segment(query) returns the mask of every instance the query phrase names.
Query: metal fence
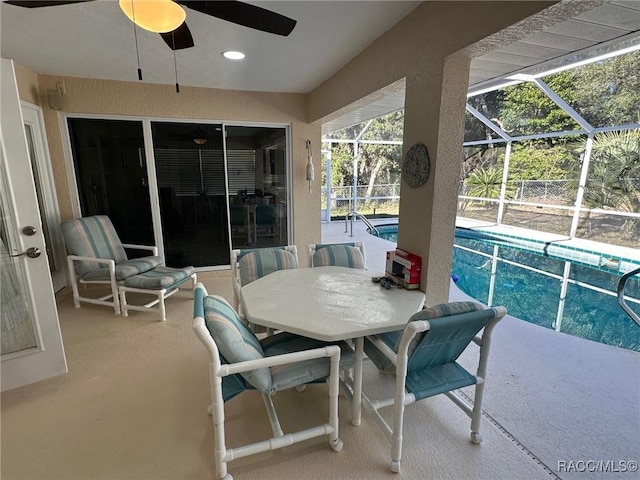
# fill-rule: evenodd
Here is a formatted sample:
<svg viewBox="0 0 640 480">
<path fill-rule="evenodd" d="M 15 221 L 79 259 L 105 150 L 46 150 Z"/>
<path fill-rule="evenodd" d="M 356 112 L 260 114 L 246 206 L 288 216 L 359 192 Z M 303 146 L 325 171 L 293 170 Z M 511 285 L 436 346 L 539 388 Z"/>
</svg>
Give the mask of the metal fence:
<svg viewBox="0 0 640 480">
<path fill-rule="evenodd" d="M 400 184 L 377 184 L 370 187 L 366 185 L 348 186 L 343 186 L 324 188 L 322 192 L 322 206 L 323 208 L 322 219 L 326 221 L 330 218 L 342 217 L 352 210 L 357 210 L 367 216 L 376 215 L 398 215 L 400 192 Z"/>
</svg>

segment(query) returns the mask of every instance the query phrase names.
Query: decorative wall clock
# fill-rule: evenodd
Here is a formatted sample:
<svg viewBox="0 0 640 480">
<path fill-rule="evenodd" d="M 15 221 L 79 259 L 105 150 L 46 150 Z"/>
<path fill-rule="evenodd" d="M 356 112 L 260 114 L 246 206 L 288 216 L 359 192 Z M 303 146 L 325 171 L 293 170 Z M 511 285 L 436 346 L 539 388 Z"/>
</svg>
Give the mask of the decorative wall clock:
<svg viewBox="0 0 640 480">
<path fill-rule="evenodd" d="M 428 180 L 430 173 L 430 161 L 427 148 L 423 143 L 417 143 L 410 148 L 405 155 L 402 167 L 402 175 L 409 186 L 414 188 L 422 186 Z"/>
</svg>

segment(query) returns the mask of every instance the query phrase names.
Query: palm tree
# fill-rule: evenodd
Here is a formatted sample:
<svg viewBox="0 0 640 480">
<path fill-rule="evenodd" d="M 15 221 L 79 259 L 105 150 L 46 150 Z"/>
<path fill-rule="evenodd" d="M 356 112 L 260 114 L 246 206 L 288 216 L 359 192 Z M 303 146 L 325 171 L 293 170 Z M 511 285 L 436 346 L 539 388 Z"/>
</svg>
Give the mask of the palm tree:
<svg viewBox="0 0 640 480">
<path fill-rule="evenodd" d="M 497 167 L 491 167 L 478 169 L 470 173 L 466 180 L 467 189 L 466 194 L 469 196 L 474 197 L 496 199 L 500 198 L 500 193 L 503 173 L 502 169 Z"/>
<path fill-rule="evenodd" d="M 590 169 L 585 189 L 583 203 L 587 208 L 599 208 L 627 212 L 640 213 L 640 130 L 601 132 L 594 139 L 590 163 Z M 624 224 L 623 231 L 632 234 L 639 231 L 638 219 L 629 218 Z"/>
</svg>

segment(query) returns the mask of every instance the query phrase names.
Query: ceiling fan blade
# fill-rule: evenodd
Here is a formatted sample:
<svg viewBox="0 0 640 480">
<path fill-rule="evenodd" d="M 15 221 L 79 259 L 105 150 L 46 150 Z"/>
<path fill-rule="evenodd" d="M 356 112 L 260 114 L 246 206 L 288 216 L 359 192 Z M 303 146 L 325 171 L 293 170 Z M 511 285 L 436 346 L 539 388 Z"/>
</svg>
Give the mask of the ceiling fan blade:
<svg viewBox="0 0 640 480">
<path fill-rule="evenodd" d="M 79 0 L 41 1 L 20 1 L 8 0 L 4 2 L 4 3 L 20 7 L 31 8 L 39 8 L 43 7 L 64 5 L 69 4 L 82 3 L 95 0 Z"/>
<path fill-rule="evenodd" d="M 296 25 L 297 21 L 290 18 L 266 9 L 239 1 L 205 1 L 175 0 L 180 4 L 199 12 L 254 29 L 283 36 L 288 36 Z"/>
<path fill-rule="evenodd" d="M 190 31 L 185 21 L 178 28 L 170 32 L 160 34 L 163 39 L 168 46 L 173 50 L 177 50 L 189 48 L 194 46 L 194 42 Z"/>
</svg>

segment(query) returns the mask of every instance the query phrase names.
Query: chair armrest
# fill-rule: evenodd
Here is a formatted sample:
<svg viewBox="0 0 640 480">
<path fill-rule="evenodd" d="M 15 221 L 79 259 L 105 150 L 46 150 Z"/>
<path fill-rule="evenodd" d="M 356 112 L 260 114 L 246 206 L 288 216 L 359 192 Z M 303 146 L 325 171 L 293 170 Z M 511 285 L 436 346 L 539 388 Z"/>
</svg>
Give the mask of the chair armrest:
<svg viewBox="0 0 640 480">
<path fill-rule="evenodd" d="M 67 258 L 73 261 L 82 261 L 89 262 L 106 264 L 108 266 L 113 265 L 115 268 L 115 261 L 111 259 L 104 259 L 93 257 L 88 257 L 72 255 L 68 255 Z"/>
<path fill-rule="evenodd" d="M 272 366 L 301 362 L 307 360 L 326 357 L 335 358 L 339 361 L 340 355 L 340 347 L 336 345 L 327 345 L 329 346 L 314 349 L 277 355 L 264 358 L 231 364 L 225 364 L 221 365 L 218 371 L 218 376 L 225 376 Z"/>
<path fill-rule="evenodd" d="M 149 250 L 152 252 L 153 256 L 158 256 L 158 247 L 154 246 L 139 245 L 133 244 L 123 244 L 121 245 L 125 248 L 132 249 L 145 250 Z"/>
<path fill-rule="evenodd" d="M 299 362 L 316 358 L 329 357 L 334 361 L 339 363 L 341 349 L 336 345 L 329 345 L 325 347 L 298 352 L 289 353 L 253 360 L 231 364 L 220 364 L 219 351 L 205 324 L 202 311 L 198 311 L 196 316 L 193 320 L 193 329 L 198 337 L 203 343 L 209 354 L 210 358 L 210 363 L 217 375 L 222 377 L 237 373 L 278 365 Z M 195 296 L 195 303 L 199 301 L 203 294 L 204 290 L 196 287 Z"/>
</svg>

